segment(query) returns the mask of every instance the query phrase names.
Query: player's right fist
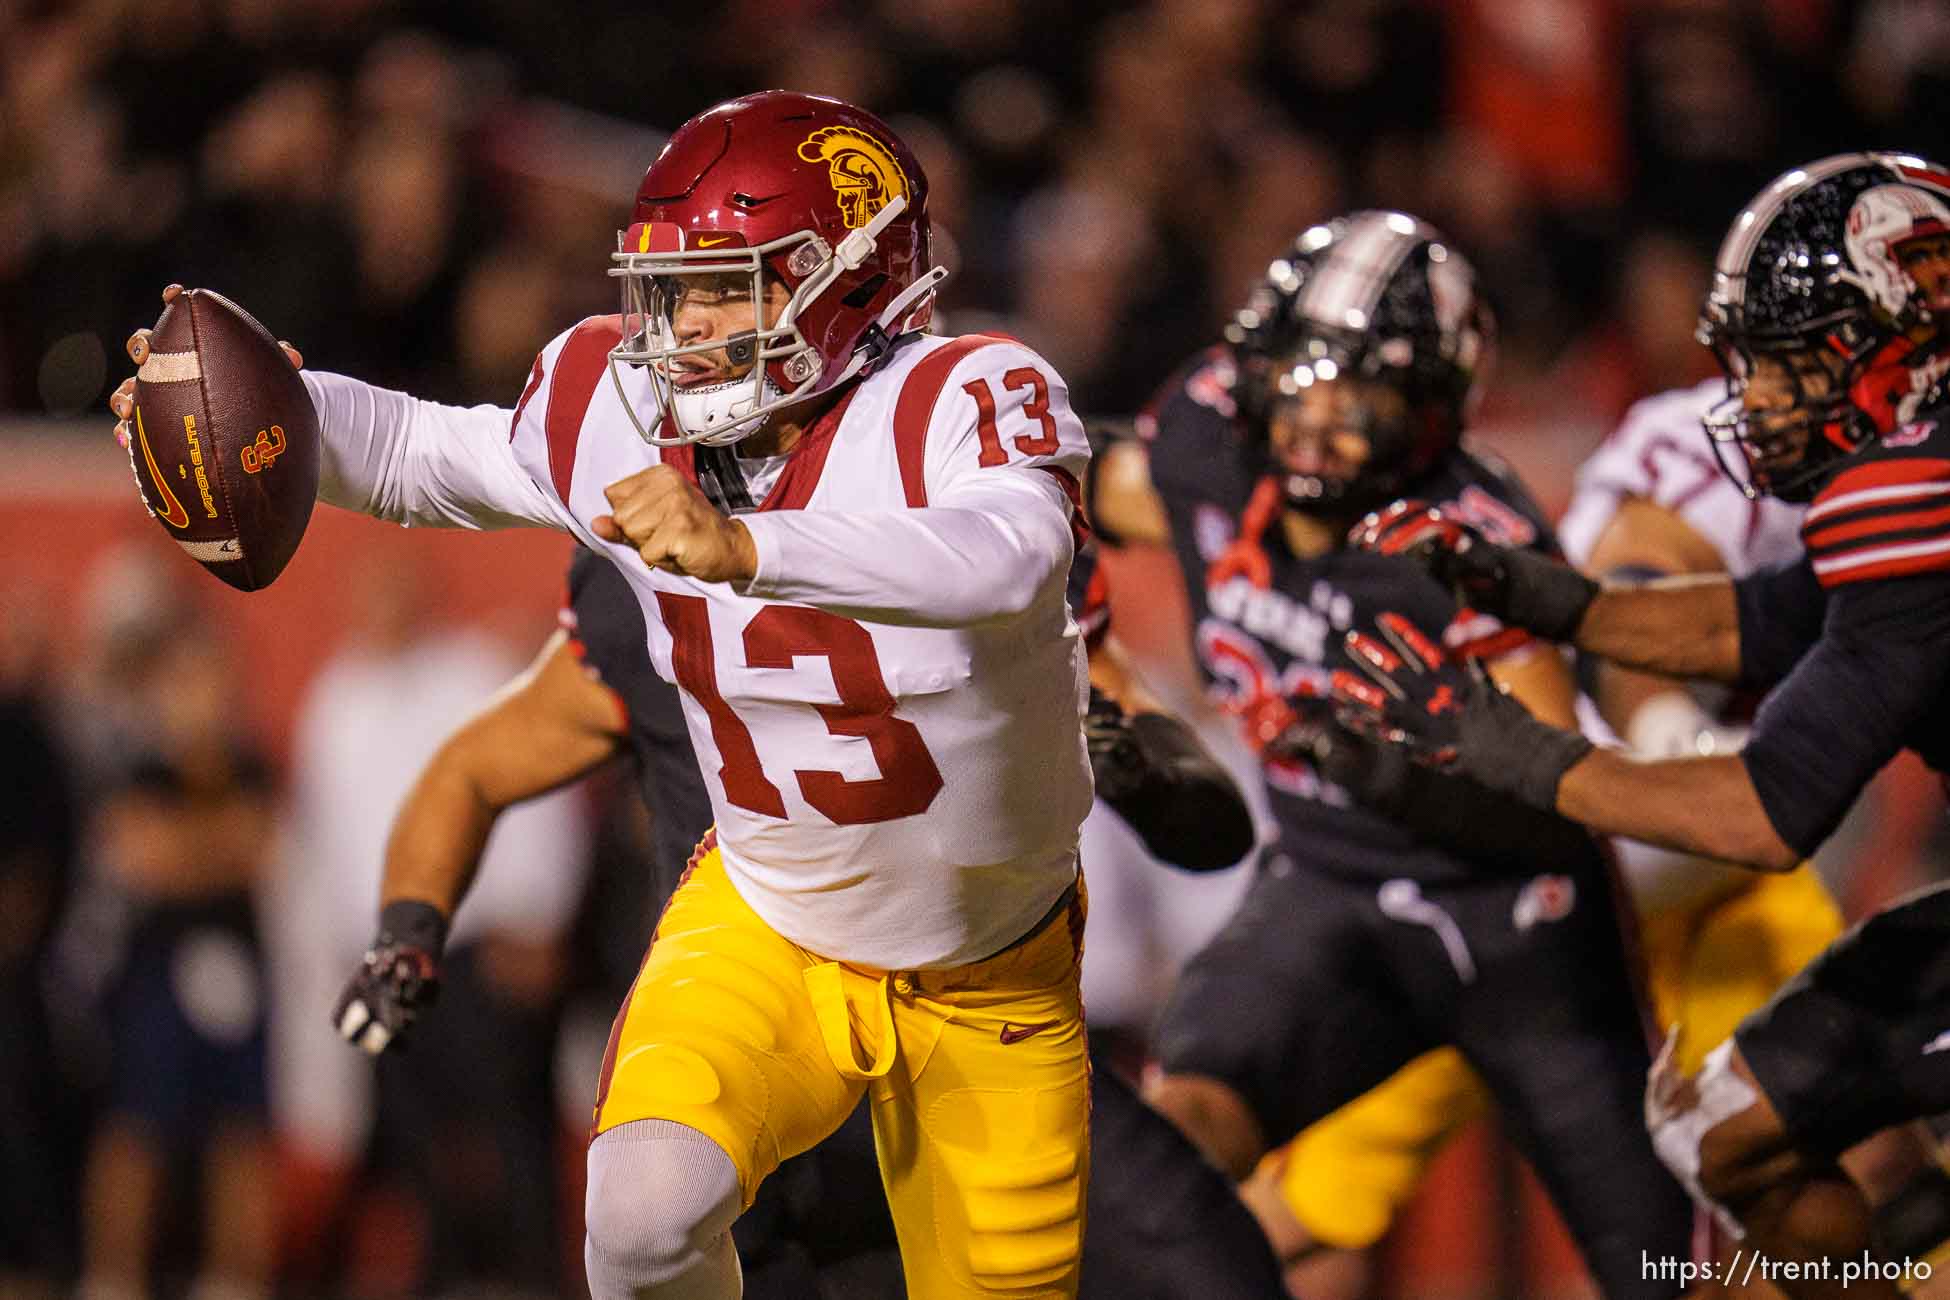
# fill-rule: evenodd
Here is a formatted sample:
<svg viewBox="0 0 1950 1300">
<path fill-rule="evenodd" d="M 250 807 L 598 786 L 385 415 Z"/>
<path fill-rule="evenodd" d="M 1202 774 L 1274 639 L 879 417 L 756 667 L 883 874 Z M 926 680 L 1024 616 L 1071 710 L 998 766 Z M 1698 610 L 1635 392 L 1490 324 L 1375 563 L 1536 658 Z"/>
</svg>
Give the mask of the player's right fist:
<svg viewBox="0 0 1950 1300">
<path fill-rule="evenodd" d="M 745 582 L 755 576 L 758 558 L 755 545 L 744 525 L 720 512 L 696 485 L 672 466 L 659 464 L 638 472 L 604 488 L 612 512 L 592 519 L 593 532 L 603 540 L 631 544 L 651 567 L 709 582 Z"/>
<path fill-rule="evenodd" d="M 1451 590 L 1461 605 L 1554 641 L 1571 642 L 1599 586 L 1585 575 L 1532 550 L 1493 543 L 1476 530 L 1426 502 L 1408 500 L 1366 516 L 1350 533 L 1350 543 L 1358 548 L 1409 559 L 1424 568 L 1439 583 Z"/>
<path fill-rule="evenodd" d="M 439 990 L 439 961 L 448 922 L 436 907 L 420 901 L 402 900 L 388 904 L 382 910 L 378 935 L 358 966 L 333 1011 L 333 1023 L 342 1037 L 371 1055 L 377 1055 L 404 1036 L 421 1009 L 434 1003 Z"/>
</svg>

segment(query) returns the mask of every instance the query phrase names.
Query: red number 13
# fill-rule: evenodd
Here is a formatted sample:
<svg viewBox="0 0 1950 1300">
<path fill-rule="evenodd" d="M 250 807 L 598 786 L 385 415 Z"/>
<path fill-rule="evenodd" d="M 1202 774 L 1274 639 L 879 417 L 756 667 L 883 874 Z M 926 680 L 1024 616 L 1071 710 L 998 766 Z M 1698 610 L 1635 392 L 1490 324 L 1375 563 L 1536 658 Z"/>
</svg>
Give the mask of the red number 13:
<svg viewBox="0 0 1950 1300">
<path fill-rule="evenodd" d="M 1002 378 L 1003 386 L 1010 391 L 1026 388 L 1034 390 L 1023 402 L 1023 414 L 1041 423 L 1041 435 L 1018 434 L 1012 442 L 1023 454 L 1033 456 L 1054 454 L 1060 446 L 1055 418 L 1050 414 L 1048 380 L 1034 367 L 1018 367 L 1005 373 Z M 985 379 L 977 378 L 962 386 L 978 407 L 978 435 L 981 445 L 978 464 L 985 468 L 1005 464 L 1009 457 L 1002 446 L 996 420 L 996 404 L 991 388 Z"/>
<path fill-rule="evenodd" d="M 915 725 L 893 715 L 897 703 L 885 683 L 872 638 L 859 623 L 810 607 L 767 605 L 745 628 L 743 638 L 747 667 L 790 669 L 796 656 L 826 658 L 841 703 L 815 705 L 832 735 L 866 738 L 882 775 L 853 781 L 836 771 L 799 769 L 794 772 L 804 799 L 836 824 L 851 825 L 888 821 L 926 811 L 943 785 L 941 774 Z M 673 673 L 682 687 L 705 709 L 723 763 L 719 774 L 730 802 L 749 811 L 783 819 L 787 812 L 779 789 L 766 777 L 749 729 L 718 691 L 706 599 L 658 592 L 659 608 L 673 639 Z"/>
</svg>

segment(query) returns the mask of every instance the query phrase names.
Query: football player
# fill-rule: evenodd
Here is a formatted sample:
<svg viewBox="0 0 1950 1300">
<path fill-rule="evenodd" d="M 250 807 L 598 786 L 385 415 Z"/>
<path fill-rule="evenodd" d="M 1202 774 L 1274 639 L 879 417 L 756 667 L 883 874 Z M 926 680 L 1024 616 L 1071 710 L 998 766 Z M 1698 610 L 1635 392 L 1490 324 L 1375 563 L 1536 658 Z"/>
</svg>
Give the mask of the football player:
<svg viewBox="0 0 1950 1300">
<path fill-rule="evenodd" d="M 620 567 L 644 612 L 649 658 L 682 691 L 687 725 L 710 789 L 715 825 L 669 905 L 612 1037 L 590 1153 L 586 1266 L 595 1296 L 735 1296 L 739 1267 L 728 1229 L 781 1159 L 814 1146 L 868 1095 L 910 1295 L 1074 1294 L 1088 1169 L 1088 1070 L 1077 976 L 1084 903 L 1074 847 L 1092 787 L 1081 723 L 1088 694 L 1081 640 L 1063 599 L 1088 448 L 1059 374 L 1026 347 L 998 335 L 932 336 L 927 180 L 910 152 L 878 118 L 834 99 L 769 91 L 720 104 L 680 127 L 647 171 L 611 262 L 624 310 L 569 328 L 542 351 L 514 408 L 450 408 L 332 374 L 305 373 L 324 437 L 322 498 L 396 523 L 564 530 Z M 438 951 L 445 919 L 435 901 L 402 897 L 387 906 L 376 948 Z M 354 1005 L 342 1030 L 367 1039 L 390 1031 Z"/>
<path fill-rule="evenodd" d="M 650 665 L 642 611 L 616 565 L 583 549 L 572 559 L 561 625 L 527 671 L 444 744 L 397 815 L 387 857 L 384 900 L 431 900 L 450 918 L 464 895 L 499 812 L 628 754 L 653 817 L 656 895 L 669 898 L 692 845 L 710 828 L 710 801 L 683 728 L 681 701 Z M 1089 1213 L 1098 1236 L 1086 1239 L 1082 1294 L 1109 1299 L 1186 1294 L 1252 1297 L 1276 1296 L 1279 1282 L 1264 1239 L 1226 1184 L 1171 1127 L 1144 1106 L 1113 1071 L 1093 1070 L 1093 1145 L 1112 1160 L 1091 1183 Z M 1171 833 L 1146 839 L 1156 853 L 1186 826 L 1210 826 L 1214 833 L 1186 842 L 1202 866 L 1249 850 L 1252 823 L 1236 788 L 1180 721 L 1151 709 L 1107 646 L 1105 586 L 1086 546 L 1071 571 L 1070 598 L 1091 649 L 1093 692 L 1090 745 L 1099 787 L 1114 808 Z M 747 1296 L 804 1296 L 813 1262 L 855 1281 L 895 1247 L 863 1107 L 825 1142 L 790 1161 L 757 1194 L 764 1211 L 740 1221 L 738 1239 Z M 400 1041 L 436 992 L 439 953 L 397 946 L 370 951 L 341 998 L 338 1023 L 382 1024 L 388 1033 L 355 1035 L 381 1052 Z M 820 1213 L 808 1217 L 781 1188 L 817 1187 Z M 357 1002 L 366 1014 L 349 1021 L 343 1012 Z"/>
<path fill-rule="evenodd" d="M 1739 215 L 1720 248 L 1700 328 L 1728 375 L 1726 397 L 1705 423 L 1719 462 L 1748 494 L 1807 504 L 1796 561 L 1744 576 L 1607 584 L 1500 545 L 1440 511 L 1403 503 L 1363 523 L 1363 544 L 1415 557 L 1481 609 L 1626 666 L 1767 690 L 1746 746 L 1738 752 L 1639 762 L 1547 725 L 1475 677 L 1406 657 L 1369 665 L 1378 684 L 1336 683 L 1353 719 L 1422 759 L 1609 832 L 1773 871 L 1790 871 L 1826 838 L 1868 778 L 1904 747 L 1940 771 L 1950 770 L 1944 641 L 1950 622 L 1950 435 L 1942 426 L 1946 335 L 1921 281 L 1886 276 L 1885 252 L 1849 238 L 1899 191 L 1908 211 L 1930 212 L 1950 196 L 1950 174 L 1910 155 L 1848 153 L 1797 168 L 1776 179 Z M 1903 900 L 1846 934 L 1687 1074 L 1664 1058 L 1648 1089 L 1647 1111 L 1662 1155 L 1701 1200 L 1777 1258 L 1832 1260 L 1864 1250 L 1871 1226 L 1865 1199 L 1835 1163 L 1839 1153 L 1877 1130 L 1950 1107 L 1950 1061 L 1941 1049 L 1950 1015 L 1950 891 L 1938 886 Z M 1790 1296 L 1840 1294 L 1840 1280 L 1781 1279 Z M 1850 1295 L 1895 1293 L 1887 1277 L 1856 1278 Z"/>
<path fill-rule="evenodd" d="M 1809 865 L 1785 876 L 1766 876 L 1625 840 L 1612 847 L 1635 907 L 1650 996 L 1658 1023 L 1680 1028 L 1675 1061 L 1688 1072 L 1753 1009 L 1842 931 L 1842 915 Z M 1701 418 L 1724 392 L 1718 380 L 1641 400 L 1579 472 L 1575 495 L 1556 531 L 1567 557 L 1589 571 L 1637 575 L 1731 571 L 1737 576 L 1799 554 L 1800 508 L 1770 499 L 1748 500 L 1724 477 L 1699 436 Z M 1452 1049 L 1429 1055 L 1297 1138 L 1249 1187 L 1249 1193 L 1289 1261 L 1320 1245 L 1356 1250 L 1377 1241 L 1392 1226 L 1447 1137 L 1482 1109 L 1482 1084 Z M 1596 680 L 1595 700 L 1580 698 L 1580 719 L 1589 735 L 1626 738 L 1634 751 L 1654 756 L 1739 745 L 1743 731 L 1677 683 L 1605 665 Z"/>
<path fill-rule="evenodd" d="M 1650 1054 L 1618 925 L 1607 866 L 1591 838 L 1468 784 L 1415 774 L 1398 781 L 1399 757 L 1335 729 L 1321 700 L 1331 672 L 1349 663 L 1342 635 L 1394 609 L 1393 635 L 1465 645 L 1533 706 L 1569 724 L 1575 690 L 1560 657 L 1459 606 L 1421 572 L 1346 547 L 1347 524 L 1413 486 L 1451 503 L 1516 548 L 1552 547 L 1542 515 L 1506 473 L 1458 443 L 1492 348 L 1492 323 L 1467 260 L 1433 228 L 1403 213 L 1361 212 L 1306 231 L 1271 267 L 1218 348 L 1188 364 L 1139 423 L 1140 438 L 1108 452 L 1096 477 L 1096 513 L 1107 534 L 1174 547 L 1193 603 L 1195 652 L 1205 674 L 1264 747 L 1266 783 L 1282 832 L 1234 919 L 1183 972 L 1157 1039 L 1162 1072 L 1146 1095 L 1235 1178 L 1246 1178 L 1263 1155 L 1416 1061 L 1408 1087 L 1421 1088 L 1424 1053 L 1453 1044 L 1503 1105 L 1511 1133 L 1539 1168 L 1608 1296 L 1676 1295 L 1676 1283 L 1645 1276 L 1643 1251 L 1687 1257 L 1691 1218 L 1683 1192 L 1660 1166 L 1634 1112 Z M 1368 1195 L 1327 1193 L 1316 1238 L 1354 1246 L 1375 1227 Z M 1342 1168 L 1348 1190 L 1376 1173 Z"/>
</svg>

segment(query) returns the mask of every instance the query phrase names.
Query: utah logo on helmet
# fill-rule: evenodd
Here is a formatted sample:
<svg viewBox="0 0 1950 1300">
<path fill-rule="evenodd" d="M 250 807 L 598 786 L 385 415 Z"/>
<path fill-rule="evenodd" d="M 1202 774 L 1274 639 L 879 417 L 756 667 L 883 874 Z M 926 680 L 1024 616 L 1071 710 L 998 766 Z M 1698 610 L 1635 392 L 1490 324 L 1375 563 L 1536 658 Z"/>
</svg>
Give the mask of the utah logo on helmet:
<svg viewBox="0 0 1950 1300">
<path fill-rule="evenodd" d="M 1950 229 L 1950 208 L 1937 196 L 1915 184 L 1880 184 L 1860 192 L 1851 207 L 1846 221 L 1845 248 L 1855 272 L 1837 272 L 1860 287 L 1895 320 L 1903 321 L 1942 305 L 1945 292 L 1944 241 Z M 1909 265 L 1913 261 L 1929 268 L 1928 279 L 1919 278 Z M 1929 247 L 1918 248 L 1920 241 L 1933 241 Z"/>
<path fill-rule="evenodd" d="M 818 129 L 798 146 L 798 157 L 808 162 L 827 162 L 829 176 L 846 228 L 863 228 L 893 198 L 909 199 L 910 187 L 905 173 L 892 151 L 866 133 L 848 126 L 835 126 Z"/>
</svg>

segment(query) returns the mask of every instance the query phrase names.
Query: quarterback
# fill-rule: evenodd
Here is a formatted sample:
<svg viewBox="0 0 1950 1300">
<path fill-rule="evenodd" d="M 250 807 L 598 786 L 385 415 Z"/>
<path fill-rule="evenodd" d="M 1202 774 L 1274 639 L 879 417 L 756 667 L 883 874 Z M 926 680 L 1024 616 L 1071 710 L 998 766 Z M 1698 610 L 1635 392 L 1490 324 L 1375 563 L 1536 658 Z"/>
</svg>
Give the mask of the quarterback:
<svg viewBox="0 0 1950 1300">
<path fill-rule="evenodd" d="M 678 688 L 716 820 L 667 907 L 610 1039 L 589 1154 L 588 1280 L 595 1297 L 732 1297 L 741 1285 L 729 1227 L 780 1161 L 815 1145 L 867 1094 L 910 1296 L 1074 1295 L 1083 1224 L 1089 1085 L 1078 977 L 1084 902 L 1075 845 L 1093 788 L 1082 728 L 1088 688 L 1082 640 L 1064 600 L 1089 449 L 1061 378 L 1031 350 L 1003 336 L 934 337 L 926 177 L 884 122 L 841 101 L 775 90 L 719 104 L 680 127 L 647 171 L 609 269 L 622 288 L 621 314 L 584 320 L 544 347 L 513 409 L 445 407 L 332 374 L 305 373 L 326 443 L 321 499 L 409 526 L 545 527 L 567 532 L 618 566 L 644 613 L 649 661 Z M 436 950 L 445 915 L 429 901 L 393 899 L 374 950 Z M 338 1028 L 356 1041 L 390 1032 L 357 1001 Z"/>
</svg>

